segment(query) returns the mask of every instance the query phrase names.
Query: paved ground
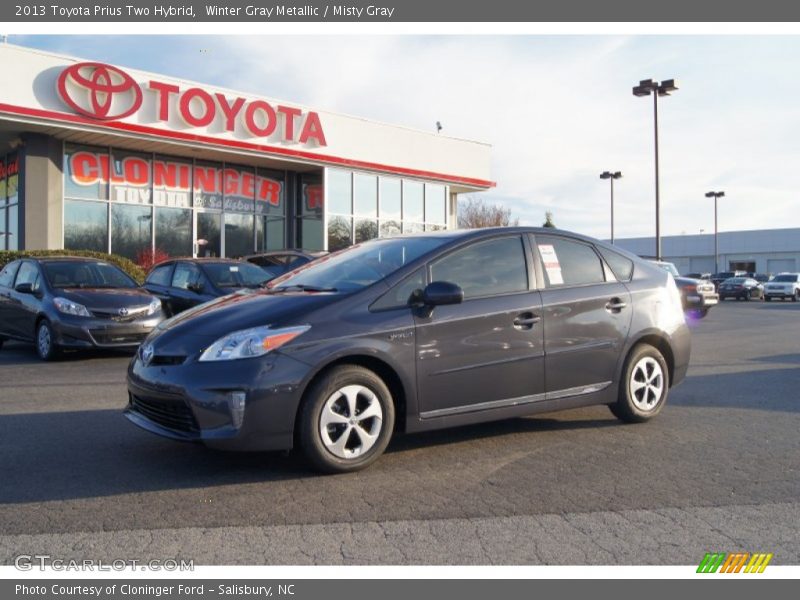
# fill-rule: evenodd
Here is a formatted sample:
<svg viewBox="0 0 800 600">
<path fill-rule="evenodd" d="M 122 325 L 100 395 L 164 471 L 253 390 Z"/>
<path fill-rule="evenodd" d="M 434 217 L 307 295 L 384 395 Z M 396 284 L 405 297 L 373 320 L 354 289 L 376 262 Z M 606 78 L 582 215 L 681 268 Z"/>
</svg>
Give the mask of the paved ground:
<svg viewBox="0 0 800 600">
<path fill-rule="evenodd" d="M 51 364 L 39 364 L 30 348 L 9 343 L 0 353 L 0 564 L 8 564 L 16 554 L 46 553 L 64 558 L 194 558 L 198 564 L 318 563 L 643 564 L 697 564 L 706 550 L 774 552 L 774 564 L 800 564 L 800 303 L 725 303 L 694 326 L 693 360 L 688 379 L 674 391 L 661 417 L 646 425 L 621 425 L 603 406 L 396 439 L 382 460 L 361 474 L 322 477 L 310 472 L 298 456 L 225 454 L 163 440 L 134 428 L 120 414 L 125 401 L 124 373 L 128 357 L 110 354 L 73 357 Z"/>
</svg>

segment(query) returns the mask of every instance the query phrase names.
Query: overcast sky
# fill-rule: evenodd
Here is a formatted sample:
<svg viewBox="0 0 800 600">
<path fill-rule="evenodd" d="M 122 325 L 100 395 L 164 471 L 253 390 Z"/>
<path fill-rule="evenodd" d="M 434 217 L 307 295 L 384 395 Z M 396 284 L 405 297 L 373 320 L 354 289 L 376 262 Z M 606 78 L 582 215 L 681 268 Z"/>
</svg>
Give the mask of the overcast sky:
<svg viewBox="0 0 800 600">
<path fill-rule="evenodd" d="M 650 236 L 654 230 L 653 122 L 651 98 L 635 98 L 630 90 L 641 78 L 678 79 L 681 90 L 660 102 L 662 234 L 713 232 L 713 201 L 703 196 L 710 189 L 725 190 L 726 198 L 720 200 L 720 230 L 800 227 L 800 78 L 796 73 L 800 50 L 799 36 L 306 36 L 222 37 L 194 36 L 11 36 L 9 42 L 156 72 L 421 129 L 434 130 L 436 121 L 442 121 L 444 134 L 492 143 L 492 177 L 498 185 L 483 197 L 510 207 L 523 224 L 541 225 L 546 209 L 553 212 L 556 226 L 603 238 L 609 236 L 609 188 L 598 176 L 602 170 L 622 170 L 623 178 L 615 183 L 617 237 Z"/>
</svg>

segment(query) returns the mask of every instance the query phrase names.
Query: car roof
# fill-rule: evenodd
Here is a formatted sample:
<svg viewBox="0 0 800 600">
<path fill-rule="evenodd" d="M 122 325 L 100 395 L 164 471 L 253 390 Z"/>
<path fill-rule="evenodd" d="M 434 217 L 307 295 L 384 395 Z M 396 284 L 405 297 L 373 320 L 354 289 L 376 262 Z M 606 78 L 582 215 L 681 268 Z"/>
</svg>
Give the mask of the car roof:
<svg viewBox="0 0 800 600">
<path fill-rule="evenodd" d="M 24 256 L 20 257 L 20 260 L 32 260 L 40 263 L 55 262 L 53 263 L 62 262 L 81 262 L 92 263 L 101 262 L 111 264 L 108 260 L 90 257 L 76 257 L 63 255 L 65 256 L 48 256 L 44 257 L 30 256 Z"/>
<path fill-rule="evenodd" d="M 181 258 L 171 258 L 160 262 L 152 266 L 151 270 L 157 267 L 168 266 L 180 262 L 187 262 L 199 264 L 240 264 L 245 261 L 239 259 L 212 257 L 199 257 L 197 258 L 187 257 Z"/>
</svg>

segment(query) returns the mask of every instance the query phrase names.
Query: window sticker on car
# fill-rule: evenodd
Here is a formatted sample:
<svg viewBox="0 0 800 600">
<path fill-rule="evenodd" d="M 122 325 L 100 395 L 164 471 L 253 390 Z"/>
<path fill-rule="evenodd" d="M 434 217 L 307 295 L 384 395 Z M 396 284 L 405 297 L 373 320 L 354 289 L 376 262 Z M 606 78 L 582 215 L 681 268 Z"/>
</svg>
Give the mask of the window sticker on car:
<svg viewBox="0 0 800 600">
<path fill-rule="evenodd" d="M 232 272 L 237 272 L 239 271 L 239 267 L 234 265 L 232 265 L 229 270 Z"/>
<path fill-rule="evenodd" d="M 540 244 L 538 247 L 541 257 L 551 285 L 561 285 L 564 283 L 559 260 L 553 245 L 547 244 Z"/>
</svg>

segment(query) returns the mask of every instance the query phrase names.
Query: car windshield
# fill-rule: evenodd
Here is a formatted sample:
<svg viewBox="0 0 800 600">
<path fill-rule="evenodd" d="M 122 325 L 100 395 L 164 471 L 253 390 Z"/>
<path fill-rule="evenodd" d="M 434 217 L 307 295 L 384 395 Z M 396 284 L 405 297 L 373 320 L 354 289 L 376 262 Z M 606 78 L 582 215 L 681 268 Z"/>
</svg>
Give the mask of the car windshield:
<svg viewBox="0 0 800 600">
<path fill-rule="evenodd" d="M 798 282 L 798 275 L 794 274 L 784 274 L 782 275 L 777 275 L 771 282 Z"/>
<path fill-rule="evenodd" d="M 385 278 L 400 268 L 443 244 L 447 238 L 435 237 L 396 237 L 377 240 L 352 246 L 340 252 L 323 257 L 293 272 L 278 278 L 268 284 L 268 288 L 278 291 L 295 289 L 313 291 L 328 291 L 351 292 L 357 291 Z"/>
<path fill-rule="evenodd" d="M 743 283 L 747 280 L 745 278 L 735 277 L 726 280 L 724 283 L 734 284 L 738 284 Z"/>
<path fill-rule="evenodd" d="M 120 269 L 112 264 L 101 262 L 79 261 L 53 261 L 43 263 L 44 274 L 51 286 L 55 288 L 133 288 L 138 287 L 137 283 Z"/>
<path fill-rule="evenodd" d="M 258 287 L 270 279 L 269 275 L 262 269 L 250 263 L 243 262 L 241 263 L 207 263 L 203 265 L 204 270 L 215 287 L 224 288 Z"/>
</svg>

